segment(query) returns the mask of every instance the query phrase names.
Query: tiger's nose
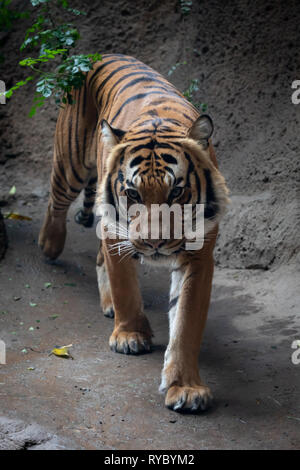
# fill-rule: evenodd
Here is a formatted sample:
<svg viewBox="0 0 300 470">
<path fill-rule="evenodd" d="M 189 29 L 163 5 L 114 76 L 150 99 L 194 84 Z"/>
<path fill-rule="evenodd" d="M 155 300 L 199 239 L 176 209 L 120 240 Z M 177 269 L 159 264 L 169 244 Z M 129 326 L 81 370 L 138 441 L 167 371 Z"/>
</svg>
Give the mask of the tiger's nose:
<svg viewBox="0 0 300 470">
<path fill-rule="evenodd" d="M 150 248 L 158 250 L 160 248 L 164 245 L 166 241 L 164 240 L 159 239 L 157 240 L 149 240 L 149 239 L 146 241 L 144 241 L 145 245 L 149 246 Z"/>
</svg>

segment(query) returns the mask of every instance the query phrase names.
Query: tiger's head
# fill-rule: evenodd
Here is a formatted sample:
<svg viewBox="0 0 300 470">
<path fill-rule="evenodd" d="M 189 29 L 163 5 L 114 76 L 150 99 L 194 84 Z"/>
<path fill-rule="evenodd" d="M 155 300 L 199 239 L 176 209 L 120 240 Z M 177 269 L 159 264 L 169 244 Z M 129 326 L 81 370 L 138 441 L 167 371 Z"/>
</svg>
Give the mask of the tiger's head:
<svg viewBox="0 0 300 470">
<path fill-rule="evenodd" d="M 193 208 L 192 217 L 195 217 L 197 204 L 204 204 L 204 237 L 208 235 L 219 221 L 225 210 L 228 200 L 228 190 L 223 177 L 211 159 L 209 140 L 213 132 L 213 124 L 210 116 L 202 115 L 193 124 L 188 133 L 172 129 L 164 123 L 163 119 L 154 119 L 151 123 L 147 122 L 147 128 L 137 126 L 125 133 L 117 129 L 113 129 L 104 119 L 102 123 L 102 139 L 108 156 L 103 164 L 102 179 L 98 196 L 98 205 L 109 204 L 115 207 L 117 214 L 121 214 L 124 208 L 120 201 L 126 201 L 128 213 L 127 227 L 119 226 L 117 233 L 126 240 L 117 245 L 122 248 L 121 252 L 140 255 L 148 261 L 167 261 L 185 249 L 186 236 L 183 229 L 181 235 L 176 235 L 175 220 L 174 214 L 178 215 L 177 209 L 181 210 L 182 217 L 181 222 L 183 227 L 184 209 L 188 204 Z M 175 212 L 169 213 L 170 227 L 169 236 L 165 237 L 163 217 L 155 212 L 158 225 L 154 238 L 150 228 L 154 217 L 151 207 L 177 207 Z M 138 207 L 143 207 L 146 211 L 142 219 Z M 105 224 L 112 225 L 106 214 Z M 145 221 L 148 227 L 144 230 Z"/>
</svg>

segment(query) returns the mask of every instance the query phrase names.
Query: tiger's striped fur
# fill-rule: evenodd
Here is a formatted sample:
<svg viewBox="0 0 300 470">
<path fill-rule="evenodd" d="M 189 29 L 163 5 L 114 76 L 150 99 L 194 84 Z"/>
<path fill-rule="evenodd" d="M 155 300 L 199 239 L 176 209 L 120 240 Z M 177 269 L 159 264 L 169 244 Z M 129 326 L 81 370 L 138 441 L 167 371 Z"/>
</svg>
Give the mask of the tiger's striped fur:
<svg viewBox="0 0 300 470">
<path fill-rule="evenodd" d="M 140 256 L 152 263 L 162 262 L 170 265 L 172 272 L 169 319 L 170 323 L 170 340 L 165 356 L 161 388 L 166 394 L 166 405 L 175 410 L 186 409 L 194 410 L 205 409 L 211 400 L 211 393 L 200 379 L 197 361 L 209 303 L 213 271 L 213 250 L 217 233 L 217 225 L 228 201 L 226 184 L 219 171 L 211 142 L 212 124 L 208 117 L 203 116 L 161 75 L 133 57 L 108 53 L 87 75 L 84 87 L 73 93 L 75 105 L 67 105 L 60 111 L 56 129 L 50 198 L 45 221 L 40 234 L 39 243 L 47 257 L 56 258 L 63 250 L 66 233 L 66 215 L 71 202 L 85 189 L 83 209 L 76 216 L 77 222 L 89 227 L 92 223 L 92 209 L 95 201 L 97 180 L 97 206 L 109 202 L 118 209 L 118 196 L 128 194 L 148 207 L 152 204 L 174 203 L 183 204 L 205 203 L 205 243 L 201 250 L 190 252 L 183 250 L 183 240 L 140 239 L 136 240 L 129 238 L 122 242 L 117 238 L 106 238 L 100 245 L 97 260 L 97 272 L 102 309 L 105 315 L 115 317 L 115 327 L 110 339 L 111 350 L 132 354 L 150 351 L 152 331 L 144 312 L 136 274 L 136 257 Z"/>
</svg>

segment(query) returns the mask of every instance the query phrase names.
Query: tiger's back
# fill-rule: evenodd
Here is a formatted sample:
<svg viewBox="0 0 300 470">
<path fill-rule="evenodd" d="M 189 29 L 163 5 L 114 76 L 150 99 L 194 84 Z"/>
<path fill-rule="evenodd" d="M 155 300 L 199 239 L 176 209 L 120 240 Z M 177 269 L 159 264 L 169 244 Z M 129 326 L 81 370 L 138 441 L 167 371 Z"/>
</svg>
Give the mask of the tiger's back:
<svg viewBox="0 0 300 470">
<path fill-rule="evenodd" d="M 119 54 L 105 54 L 102 61 L 95 64 L 92 71 L 88 73 L 84 87 L 74 93 L 75 104 L 66 106 L 61 110 L 56 131 L 57 151 L 63 148 L 63 141 L 68 141 L 67 153 L 72 154 L 74 163 L 74 175 L 80 185 L 86 177 L 86 173 L 80 178 L 80 169 L 94 166 L 98 143 L 98 159 L 102 160 L 103 152 L 101 141 L 97 143 L 97 129 L 104 118 L 116 130 L 129 132 L 126 139 L 134 139 L 143 140 L 143 132 L 145 137 L 155 131 L 166 136 L 182 138 L 187 134 L 188 130 L 200 114 L 192 104 L 187 101 L 181 93 L 160 74 L 135 58 Z M 154 120 L 157 128 L 150 127 Z"/>
</svg>

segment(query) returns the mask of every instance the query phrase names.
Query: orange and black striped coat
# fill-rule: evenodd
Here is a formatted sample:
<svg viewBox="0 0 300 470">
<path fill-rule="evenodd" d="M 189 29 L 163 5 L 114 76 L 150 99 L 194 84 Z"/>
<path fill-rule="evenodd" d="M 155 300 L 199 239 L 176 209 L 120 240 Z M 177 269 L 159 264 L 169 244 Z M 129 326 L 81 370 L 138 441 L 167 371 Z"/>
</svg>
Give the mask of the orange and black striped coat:
<svg viewBox="0 0 300 470">
<path fill-rule="evenodd" d="M 121 241 L 116 236 L 106 238 L 100 245 L 97 260 L 97 273 L 102 309 L 105 315 L 115 317 L 115 326 L 109 342 L 111 349 L 117 352 L 132 354 L 151 351 L 152 331 L 144 311 L 136 273 L 136 257 L 157 264 L 161 262 L 170 266 L 172 273 L 169 314 L 170 328 L 170 341 L 166 351 L 160 390 L 166 392 L 166 405 L 175 410 L 187 409 L 194 411 L 206 408 L 211 401 L 211 392 L 199 377 L 198 356 L 209 304 L 213 271 L 213 250 L 217 233 L 217 225 L 228 201 L 225 181 L 218 169 L 210 138 L 213 130 L 212 120 L 207 116 L 203 116 L 161 75 L 141 62 L 131 57 L 117 54 L 106 54 L 87 75 L 84 86 L 73 94 L 75 104 L 66 106 L 60 111 L 56 129 L 50 196 L 46 217 L 38 241 L 46 256 L 56 258 L 63 250 L 66 234 L 66 214 L 71 203 L 84 188 L 85 194 L 83 208 L 76 216 L 77 222 L 90 227 L 93 222 L 92 210 L 97 192 L 96 204 L 110 203 L 118 211 L 118 199 L 120 195 L 127 196 L 129 203 L 139 202 L 149 208 L 154 204 L 193 204 L 204 204 L 205 240 L 203 247 L 193 252 L 184 250 L 184 239 L 141 238 L 132 240 L 129 223 L 128 238 Z"/>
</svg>

